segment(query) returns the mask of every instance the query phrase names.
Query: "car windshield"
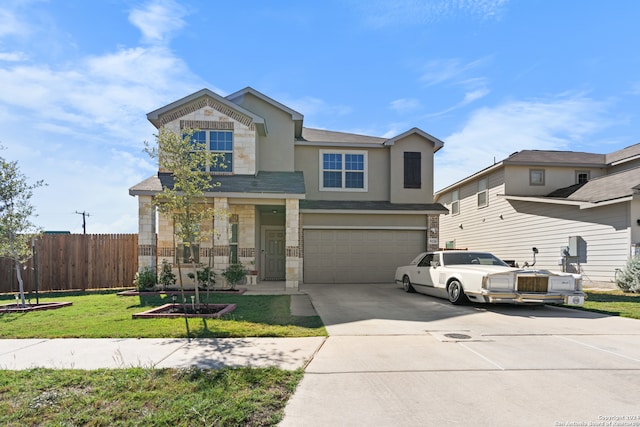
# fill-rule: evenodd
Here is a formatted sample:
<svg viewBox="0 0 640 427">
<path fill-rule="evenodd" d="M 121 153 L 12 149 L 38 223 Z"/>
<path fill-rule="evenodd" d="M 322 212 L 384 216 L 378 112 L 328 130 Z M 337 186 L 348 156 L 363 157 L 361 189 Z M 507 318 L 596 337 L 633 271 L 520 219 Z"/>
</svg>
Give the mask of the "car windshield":
<svg viewBox="0 0 640 427">
<path fill-rule="evenodd" d="M 454 265 L 487 265 L 508 266 L 507 264 L 490 253 L 466 252 L 446 252 L 442 254 L 443 258 L 443 262 L 445 266 Z"/>
</svg>

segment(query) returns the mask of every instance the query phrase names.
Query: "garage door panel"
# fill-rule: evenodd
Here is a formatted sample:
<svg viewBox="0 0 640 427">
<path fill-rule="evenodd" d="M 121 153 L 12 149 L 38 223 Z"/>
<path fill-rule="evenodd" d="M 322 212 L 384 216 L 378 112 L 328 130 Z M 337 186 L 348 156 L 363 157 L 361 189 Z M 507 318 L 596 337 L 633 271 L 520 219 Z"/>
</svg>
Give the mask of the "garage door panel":
<svg viewBox="0 0 640 427">
<path fill-rule="evenodd" d="M 424 251 L 426 246 L 426 232 L 418 230 L 304 230 L 304 283 L 385 283 L 393 281 L 396 266 L 408 264 L 419 252 Z"/>
</svg>

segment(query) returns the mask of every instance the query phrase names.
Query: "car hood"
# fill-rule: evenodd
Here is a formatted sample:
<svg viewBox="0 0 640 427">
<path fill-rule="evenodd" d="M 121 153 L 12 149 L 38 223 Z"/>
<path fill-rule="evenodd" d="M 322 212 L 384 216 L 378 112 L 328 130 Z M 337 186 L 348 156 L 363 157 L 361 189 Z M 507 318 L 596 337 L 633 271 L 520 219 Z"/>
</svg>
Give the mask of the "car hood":
<svg viewBox="0 0 640 427">
<path fill-rule="evenodd" d="M 513 272 L 520 271 L 520 269 L 506 266 L 484 265 L 474 265 L 463 264 L 459 265 L 451 265 L 445 266 L 448 268 L 462 271 L 475 272 L 486 274 L 487 273 L 491 274 L 495 274 Z"/>
</svg>

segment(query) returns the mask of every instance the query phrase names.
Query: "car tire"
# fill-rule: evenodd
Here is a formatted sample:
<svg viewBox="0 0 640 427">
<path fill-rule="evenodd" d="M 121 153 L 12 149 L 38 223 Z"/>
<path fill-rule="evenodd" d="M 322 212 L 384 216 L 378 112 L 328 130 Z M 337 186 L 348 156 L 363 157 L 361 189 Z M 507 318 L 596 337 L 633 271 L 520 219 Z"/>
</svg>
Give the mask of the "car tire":
<svg viewBox="0 0 640 427">
<path fill-rule="evenodd" d="M 416 291 L 415 290 L 412 285 L 408 276 L 406 275 L 405 275 L 402 282 L 403 290 L 408 293 L 413 293 Z"/>
<path fill-rule="evenodd" d="M 453 279 L 448 283 L 447 288 L 447 295 L 450 302 L 455 305 L 460 305 L 466 303 L 468 300 L 465 293 L 461 283 L 457 279 Z"/>
</svg>

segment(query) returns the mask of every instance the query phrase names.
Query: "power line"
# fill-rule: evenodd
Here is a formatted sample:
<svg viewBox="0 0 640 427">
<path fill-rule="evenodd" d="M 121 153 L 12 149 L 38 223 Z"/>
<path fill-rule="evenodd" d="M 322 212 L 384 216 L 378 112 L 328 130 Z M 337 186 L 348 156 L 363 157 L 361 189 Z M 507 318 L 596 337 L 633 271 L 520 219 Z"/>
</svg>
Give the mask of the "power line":
<svg viewBox="0 0 640 427">
<path fill-rule="evenodd" d="M 83 219 L 83 234 L 87 235 L 86 234 L 86 217 L 89 217 L 90 215 L 89 213 L 85 212 L 86 211 L 80 212 L 77 211 L 74 213 L 82 215 Z"/>
</svg>

